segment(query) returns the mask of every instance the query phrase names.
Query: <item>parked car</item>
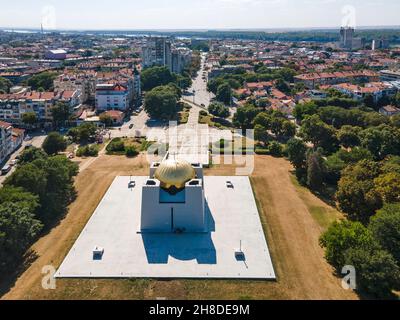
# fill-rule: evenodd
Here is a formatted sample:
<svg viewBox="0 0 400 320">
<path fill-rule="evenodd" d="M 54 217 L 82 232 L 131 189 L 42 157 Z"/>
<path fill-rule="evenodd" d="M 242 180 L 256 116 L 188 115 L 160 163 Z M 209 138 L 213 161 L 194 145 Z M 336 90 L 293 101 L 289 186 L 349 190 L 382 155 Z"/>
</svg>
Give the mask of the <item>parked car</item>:
<svg viewBox="0 0 400 320">
<path fill-rule="evenodd" d="M 132 129 L 134 126 L 134 124 L 131 124 L 129 127 L 129 129 Z"/>
<path fill-rule="evenodd" d="M 12 168 L 11 166 L 7 164 L 8 165 L 6 165 L 2 168 L 1 173 L 3 175 L 5 175 L 10 172 L 11 168 Z"/>
<path fill-rule="evenodd" d="M 11 161 L 10 164 L 12 166 L 13 166 L 17 165 L 18 161 L 18 159 L 15 159 Z"/>
</svg>

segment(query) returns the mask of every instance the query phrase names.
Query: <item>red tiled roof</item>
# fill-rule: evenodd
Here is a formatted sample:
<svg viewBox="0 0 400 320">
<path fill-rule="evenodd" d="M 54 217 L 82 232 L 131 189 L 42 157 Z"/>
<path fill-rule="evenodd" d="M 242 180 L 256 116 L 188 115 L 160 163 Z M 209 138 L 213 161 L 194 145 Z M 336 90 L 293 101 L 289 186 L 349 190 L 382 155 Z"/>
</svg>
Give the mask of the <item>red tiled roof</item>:
<svg viewBox="0 0 400 320">
<path fill-rule="evenodd" d="M 0 121 L 0 127 L 4 128 L 5 129 L 6 129 L 12 126 L 10 123 L 2 121 Z"/>
</svg>

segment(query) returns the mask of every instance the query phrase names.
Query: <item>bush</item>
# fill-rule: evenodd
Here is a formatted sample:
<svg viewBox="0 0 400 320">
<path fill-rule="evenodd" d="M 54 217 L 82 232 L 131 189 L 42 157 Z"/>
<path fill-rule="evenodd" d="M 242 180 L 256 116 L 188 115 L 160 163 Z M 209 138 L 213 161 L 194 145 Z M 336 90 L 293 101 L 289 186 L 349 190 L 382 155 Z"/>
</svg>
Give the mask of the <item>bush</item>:
<svg viewBox="0 0 400 320">
<path fill-rule="evenodd" d="M 128 146 L 125 148 L 125 152 L 126 156 L 131 158 L 132 157 L 136 157 L 139 153 L 134 146 Z"/>
<path fill-rule="evenodd" d="M 77 152 L 77 156 L 80 157 L 97 157 L 98 155 L 98 146 L 94 145 L 88 145 L 86 146 L 80 147 Z"/>
<path fill-rule="evenodd" d="M 270 153 L 268 149 L 257 148 L 255 151 L 256 154 L 259 155 L 269 155 Z"/>
<path fill-rule="evenodd" d="M 212 102 L 208 108 L 209 113 L 215 116 L 216 117 L 224 118 L 228 118 L 230 116 L 230 112 L 228 107 L 227 107 L 223 104 L 219 102 Z"/>
<path fill-rule="evenodd" d="M 269 151 L 272 156 L 278 157 L 282 156 L 283 152 L 283 148 L 282 144 L 279 143 L 275 141 L 272 141 L 269 146 Z"/>
<path fill-rule="evenodd" d="M 109 154 L 124 153 L 125 151 L 125 146 L 123 140 L 120 138 L 115 138 L 109 143 L 106 149 L 108 155 Z"/>
<path fill-rule="evenodd" d="M 200 111 L 200 115 L 206 117 L 204 116 L 208 116 L 208 113 L 206 111 L 202 110 Z"/>
</svg>

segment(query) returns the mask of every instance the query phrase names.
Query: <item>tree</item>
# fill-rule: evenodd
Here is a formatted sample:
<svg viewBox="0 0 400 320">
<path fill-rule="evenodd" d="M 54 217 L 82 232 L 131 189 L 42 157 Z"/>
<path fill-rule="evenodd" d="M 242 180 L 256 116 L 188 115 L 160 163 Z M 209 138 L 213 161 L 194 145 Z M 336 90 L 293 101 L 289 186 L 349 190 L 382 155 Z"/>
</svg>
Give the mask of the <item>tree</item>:
<svg viewBox="0 0 400 320">
<path fill-rule="evenodd" d="M 265 128 L 261 125 L 257 124 L 254 129 L 254 136 L 255 140 L 259 141 L 265 144 L 268 141 L 269 137 L 269 136 Z"/>
<path fill-rule="evenodd" d="M 91 123 L 84 123 L 78 127 L 72 128 L 68 131 L 68 136 L 70 136 L 74 142 L 82 144 L 84 144 L 90 141 L 91 140 L 93 140 L 97 132 L 97 128 L 95 124 Z"/>
<path fill-rule="evenodd" d="M 383 200 L 385 202 L 391 203 L 400 201 L 400 174 L 396 172 L 391 172 L 389 173 L 383 174 L 378 177 L 374 180 L 375 186 L 375 190 L 380 196 Z"/>
<path fill-rule="evenodd" d="M 5 180 L 4 185 L 9 186 L 20 187 L 29 192 L 40 197 L 44 196 L 47 182 L 46 174 L 45 171 L 40 169 L 33 164 L 24 164 L 26 165 L 19 166 L 17 170 L 10 176 Z"/>
<path fill-rule="evenodd" d="M 381 126 L 368 128 L 360 133 L 361 141 L 361 145 L 372 153 L 376 159 L 380 160 L 384 158 L 389 155 L 400 155 L 400 130 L 396 128 L 391 127 L 387 125 L 379 125 Z"/>
<path fill-rule="evenodd" d="M 386 251 L 381 249 L 375 249 L 360 247 L 356 247 L 350 248 L 345 252 L 345 264 L 354 266 L 357 272 L 357 291 L 375 295 L 377 297 L 387 297 L 391 295 L 391 291 L 400 287 L 400 271 L 398 266 L 392 255 Z"/>
<path fill-rule="evenodd" d="M 27 125 L 30 126 L 31 126 L 35 125 L 38 121 L 38 120 L 37 116 L 35 112 L 27 112 L 22 115 L 22 122 Z"/>
<path fill-rule="evenodd" d="M 400 114 L 397 114 L 393 116 L 391 118 L 391 125 L 400 129 Z M 400 105 L 399 106 L 400 108 Z"/>
<path fill-rule="evenodd" d="M 400 263 L 400 202 L 395 204 L 386 204 L 382 209 L 378 211 L 376 215 L 371 218 L 371 221 L 368 227 L 371 231 L 373 235 L 377 240 L 382 247 L 384 249 L 391 253 L 396 260 L 399 265 Z"/>
<path fill-rule="evenodd" d="M 362 160 L 373 160 L 372 154 L 368 150 L 358 147 L 356 147 L 350 150 L 352 151 L 348 151 L 341 149 L 335 153 L 328 157 L 325 163 L 327 170 L 327 175 L 326 177 L 328 181 L 333 184 L 337 184 L 341 177 L 341 173 L 348 165 L 357 163 Z"/>
<path fill-rule="evenodd" d="M 301 140 L 294 138 L 293 138 L 288 141 L 287 146 L 288 159 L 296 169 L 299 168 L 305 168 L 306 164 L 306 153 L 308 149 L 305 143 Z"/>
<path fill-rule="evenodd" d="M 349 148 L 354 147 L 360 145 L 361 141 L 360 142 L 359 134 L 362 128 L 346 125 L 339 130 L 337 137 L 338 136 L 339 143 L 346 148 Z"/>
<path fill-rule="evenodd" d="M 278 90 L 286 94 L 290 94 L 291 93 L 291 89 L 289 85 L 284 79 L 280 78 L 276 81 L 275 85 Z"/>
<path fill-rule="evenodd" d="M 306 102 L 308 103 L 301 104 L 297 104 L 294 109 L 293 114 L 296 118 L 297 120 L 301 122 L 306 116 L 310 116 L 316 114 L 318 109 L 318 106 L 313 102 Z"/>
<path fill-rule="evenodd" d="M 191 87 L 192 83 L 193 83 L 192 79 L 188 76 L 178 75 L 177 82 L 180 88 L 185 90 Z"/>
<path fill-rule="evenodd" d="M 31 193 L 25 191 L 23 188 L 10 186 L 6 186 L 0 189 L 0 204 L 9 203 L 13 203 L 18 204 L 22 207 L 26 207 L 30 212 L 35 212 L 36 209 L 39 208 L 39 198 Z"/>
<path fill-rule="evenodd" d="M 62 135 L 57 132 L 51 132 L 46 138 L 42 146 L 45 152 L 49 155 L 55 155 L 62 151 L 64 151 L 67 147 L 67 143 L 65 139 Z"/>
<path fill-rule="evenodd" d="M 170 87 L 166 86 L 157 87 L 150 91 L 146 93 L 145 98 L 145 109 L 149 116 L 154 119 L 167 120 L 173 119 L 176 115 L 178 111 L 177 102 L 177 98 L 176 94 Z"/>
<path fill-rule="evenodd" d="M 9 92 L 9 90 L 13 85 L 13 83 L 9 80 L 5 78 L 1 77 L 0 78 L 0 92 L 7 93 Z"/>
<path fill-rule="evenodd" d="M 325 168 L 324 161 L 319 151 L 315 152 L 310 152 L 307 156 L 307 184 L 310 188 L 310 189 L 314 191 L 321 192 L 323 187 L 324 177 L 326 169 Z"/>
<path fill-rule="evenodd" d="M 51 113 L 53 118 L 53 122 L 54 122 L 56 127 L 65 126 L 66 122 L 70 119 L 71 113 L 70 108 L 68 104 L 59 102 L 52 108 L 51 109 Z"/>
<path fill-rule="evenodd" d="M 212 93 L 217 94 L 218 87 L 224 83 L 225 81 L 224 79 L 220 78 L 214 78 L 216 79 L 211 79 L 207 84 L 207 90 Z"/>
<path fill-rule="evenodd" d="M 42 228 L 42 225 L 39 220 L 35 219 L 33 212 L 29 210 L 29 208 L 22 203 L 4 202 L 0 204 L 0 270 L 5 271 L 15 264 L 19 260 L 26 250 L 36 237 Z"/>
<path fill-rule="evenodd" d="M 374 179 L 380 175 L 381 171 L 380 164 L 369 160 L 363 160 L 354 165 L 351 165 L 344 170 L 341 178 L 338 184 L 338 189 L 336 196 L 340 209 L 352 220 L 367 223 L 376 210 L 382 208 L 382 200 L 379 194 L 375 190 Z"/>
<path fill-rule="evenodd" d="M 227 107 L 223 104 L 218 102 L 214 102 L 210 104 L 208 108 L 208 112 L 214 116 L 221 118 L 227 118 L 230 116 L 230 112 L 228 107 Z"/>
<path fill-rule="evenodd" d="M 338 222 L 334 222 L 320 238 L 320 244 L 325 250 L 325 257 L 327 261 L 339 271 L 346 265 L 346 258 L 345 254 L 348 249 L 355 247 L 371 247 L 376 248 L 377 244 L 376 244 L 370 231 L 359 222 L 353 222 L 345 220 Z"/>
<path fill-rule="evenodd" d="M 255 118 L 260 112 L 260 110 L 256 108 L 252 105 L 245 105 L 245 106 L 237 108 L 237 111 L 234 116 L 233 122 L 236 127 L 243 129 L 250 129 L 254 127 L 253 122 Z"/>
<path fill-rule="evenodd" d="M 172 74 L 168 68 L 164 66 L 156 66 L 145 69 L 142 73 L 141 76 L 142 89 L 145 91 L 149 91 L 156 87 L 166 85 L 172 82 L 176 83 L 176 75 Z"/>
<path fill-rule="evenodd" d="M 395 96 L 393 100 L 394 100 L 394 104 L 398 107 L 400 107 L 400 92 L 397 92 L 397 94 Z"/>
<path fill-rule="evenodd" d="M 283 121 L 281 124 L 281 128 L 280 133 L 281 131 L 281 136 L 289 138 L 293 138 L 296 134 L 296 125 L 290 121 L 286 120 L 288 121 Z"/>
<path fill-rule="evenodd" d="M 370 108 L 375 108 L 376 105 L 373 97 L 371 94 L 368 94 L 364 97 L 363 102 L 365 105 L 366 106 Z"/>
<path fill-rule="evenodd" d="M 300 136 L 306 141 L 313 143 L 315 148 L 323 148 L 326 152 L 335 151 L 338 149 L 338 141 L 336 137 L 336 132 L 334 128 L 328 125 L 321 120 L 317 114 L 312 116 L 308 116 L 303 120 L 302 125 L 300 131 Z"/>
<path fill-rule="evenodd" d="M 34 165 L 45 172 L 46 178 L 45 194 L 41 198 L 41 208 L 40 212 L 42 216 L 42 221 L 46 224 L 50 223 L 60 216 L 65 213 L 68 205 L 70 203 L 74 200 L 76 193 L 73 183 L 73 178 L 78 174 L 79 168 L 77 164 L 72 162 L 63 155 L 49 157 L 46 161 L 40 160 L 35 160 Z"/>
<path fill-rule="evenodd" d="M 103 123 L 106 127 L 110 127 L 113 126 L 114 122 L 112 117 L 109 115 L 105 113 L 104 113 L 100 115 L 100 119 L 101 123 Z"/>
<path fill-rule="evenodd" d="M 230 105 L 232 101 L 232 91 L 231 86 L 227 83 L 223 83 L 218 87 L 216 95 L 216 99 L 221 102 L 222 102 L 227 105 Z"/>
<path fill-rule="evenodd" d="M 32 87 L 33 90 L 37 90 L 41 88 L 46 91 L 49 91 L 53 89 L 53 82 L 56 77 L 57 77 L 57 73 L 51 72 L 44 72 L 34 75 L 30 78 L 29 78 L 27 82 L 28 86 Z"/>
<path fill-rule="evenodd" d="M 25 149 L 21 155 L 20 154 L 19 164 L 21 165 L 25 164 L 30 163 L 38 159 L 47 159 L 48 155 L 42 149 L 34 147 L 30 147 L 30 148 Z"/>
</svg>

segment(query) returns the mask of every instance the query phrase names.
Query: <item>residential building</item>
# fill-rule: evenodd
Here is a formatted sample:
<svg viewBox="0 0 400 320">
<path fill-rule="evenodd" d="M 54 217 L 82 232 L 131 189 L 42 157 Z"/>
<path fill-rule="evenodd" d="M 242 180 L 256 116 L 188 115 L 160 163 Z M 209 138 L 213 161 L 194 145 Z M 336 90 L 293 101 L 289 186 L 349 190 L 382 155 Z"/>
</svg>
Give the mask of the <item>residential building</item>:
<svg viewBox="0 0 400 320">
<path fill-rule="evenodd" d="M 12 147 L 13 147 L 12 142 L 12 126 L 9 122 L 0 121 L 0 163 L 3 163 L 6 158 L 10 155 L 13 150 Z"/>
<path fill-rule="evenodd" d="M 17 128 L 12 128 L 12 150 L 14 151 L 18 149 L 19 149 L 23 142 L 25 135 L 25 130 Z"/>
<path fill-rule="evenodd" d="M 51 110 L 58 102 L 65 103 L 70 107 L 70 112 L 74 114 L 78 114 L 81 107 L 80 101 L 81 99 L 79 90 L 74 91 L 42 92 L 33 91 L 25 92 L 18 94 L 4 94 L 0 95 L 0 120 L 6 121 L 12 123 L 21 124 L 23 115 L 24 113 L 33 112 L 36 114 L 37 118 L 40 123 L 50 123 L 53 121 Z"/>
<path fill-rule="evenodd" d="M 67 57 L 67 53 L 66 51 L 61 49 L 56 49 L 58 50 L 48 50 L 45 54 L 45 58 L 51 60 L 65 60 Z"/>
<path fill-rule="evenodd" d="M 142 47 L 142 59 L 144 67 L 148 67 L 156 65 L 163 66 L 171 66 L 171 43 L 169 39 L 165 37 L 151 37 L 147 39 L 146 45 Z"/>
<path fill-rule="evenodd" d="M 101 115 L 105 115 L 111 117 L 113 120 L 114 125 L 122 125 L 124 120 L 125 115 L 122 111 L 114 110 L 110 110 L 105 112 Z"/>
<path fill-rule="evenodd" d="M 387 106 L 383 106 L 385 107 L 380 108 L 379 112 L 384 115 L 387 116 L 393 116 L 399 114 L 400 114 L 400 108 L 394 107 L 396 106 L 389 105 Z"/>
<path fill-rule="evenodd" d="M 183 72 L 186 66 L 190 64 L 191 62 L 192 56 L 192 52 L 190 49 L 186 48 L 177 48 L 172 51 L 171 56 L 171 66 L 170 68 L 171 72 L 178 73 L 178 74 Z"/>
<path fill-rule="evenodd" d="M 382 81 L 400 81 L 400 69 L 398 70 L 382 70 L 379 72 L 381 80 Z"/>
<path fill-rule="evenodd" d="M 349 27 L 342 27 L 340 30 L 340 46 L 341 48 L 352 49 L 355 30 L 356 29 Z"/>
<path fill-rule="evenodd" d="M 365 39 L 361 38 L 355 37 L 355 29 L 352 27 L 342 27 L 340 30 L 340 39 L 339 46 L 344 49 L 352 50 L 361 49 L 365 46 Z"/>
<path fill-rule="evenodd" d="M 398 89 L 391 84 L 387 82 L 375 82 L 373 83 L 368 83 L 364 86 L 360 86 L 352 84 L 346 83 L 336 85 L 334 88 L 343 93 L 351 97 L 356 100 L 363 100 L 366 96 L 371 95 L 376 103 L 384 97 L 391 97 L 395 95 Z"/>
<path fill-rule="evenodd" d="M 123 86 L 120 84 L 107 83 L 105 84 L 98 84 L 96 87 L 96 112 L 102 112 L 110 110 L 118 110 L 124 112 L 128 110 L 130 106 L 129 103 L 129 93 L 128 88 Z"/>
<path fill-rule="evenodd" d="M 381 49 L 385 49 L 389 48 L 389 40 L 387 39 L 382 38 L 380 39 L 372 40 L 372 50 Z"/>
<path fill-rule="evenodd" d="M 361 71 L 352 71 L 334 72 L 316 73 L 312 73 L 302 74 L 294 77 L 295 83 L 302 82 L 308 88 L 313 89 L 317 86 L 326 85 L 333 85 L 341 83 L 354 82 L 374 82 L 379 81 L 379 75 L 373 71 L 367 70 L 363 70 Z"/>
</svg>

